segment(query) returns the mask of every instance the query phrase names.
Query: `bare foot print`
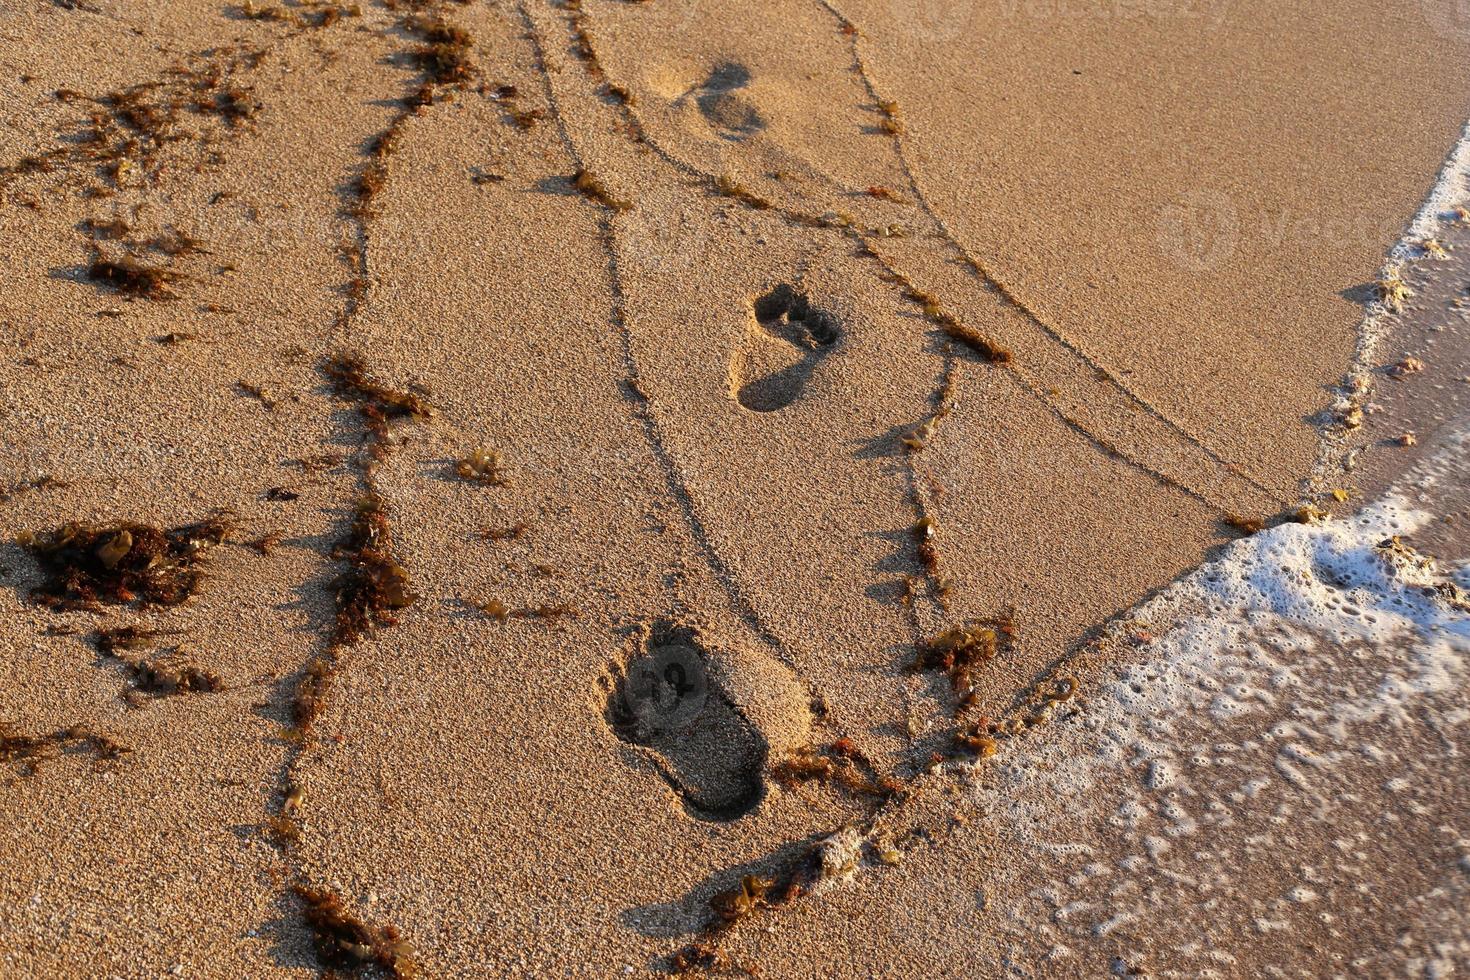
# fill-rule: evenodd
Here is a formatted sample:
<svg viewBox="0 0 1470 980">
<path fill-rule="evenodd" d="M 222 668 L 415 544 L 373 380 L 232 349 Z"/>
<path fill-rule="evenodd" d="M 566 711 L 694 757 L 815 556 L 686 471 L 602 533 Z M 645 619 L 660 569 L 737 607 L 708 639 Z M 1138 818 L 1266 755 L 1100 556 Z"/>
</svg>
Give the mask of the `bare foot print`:
<svg viewBox="0 0 1470 980">
<path fill-rule="evenodd" d="M 713 648 L 694 627 L 662 620 L 647 629 L 631 656 L 617 662 L 602 680 L 606 721 L 616 735 L 650 759 L 691 816 L 701 820 L 732 821 L 750 812 L 764 799 L 766 762 L 811 742 L 811 694 L 789 669 L 760 651 L 743 648 Z"/>
<path fill-rule="evenodd" d="M 754 324 L 742 349 L 735 354 L 731 366 L 731 392 L 741 405 L 750 411 L 769 412 L 785 408 L 799 398 L 817 365 L 833 350 L 840 336 L 840 329 L 834 315 L 811 304 L 807 297 L 785 283 L 753 301 Z"/>
<path fill-rule="evenodd" d="M 605 718 L 621 740 L 650 750 L 663 778 L 681 798 L 690 814 L 704 820 L 733 820 L 750 811 L 763 797 L 762 771 L 769 751 L 766 739 L 736 708 L 710 664 L 709 655 L 688 628 L 662 624 L 653 630 L 640 652 L 612 674 Z"/>
<path fill-rule="evenodd" d="M 744 140 L 765 128 L 765 121 L 757 109 L 740 91 L 748 85 L 751 78 L 749 70 L 739 63 L 726 62 L 715 67 L 703 84 L 695 92 L 696 104 L 708 123 L 719 132 L 722 138 L 732 141 Z"/>
</svg>

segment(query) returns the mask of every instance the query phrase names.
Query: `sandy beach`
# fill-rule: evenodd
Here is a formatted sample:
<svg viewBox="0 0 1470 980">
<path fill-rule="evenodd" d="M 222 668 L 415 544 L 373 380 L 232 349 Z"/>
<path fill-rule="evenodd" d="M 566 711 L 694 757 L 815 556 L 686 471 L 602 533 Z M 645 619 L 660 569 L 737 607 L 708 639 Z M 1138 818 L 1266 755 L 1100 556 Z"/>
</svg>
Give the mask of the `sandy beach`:
<svg viewBox="0 0 1470 980">
<path fill-rule="evenodd" d="M 732 7 L 681 0 L 35 1 L 0 7 L 0 629 L 0 969 L 13 977 L 470 976 L 1054 977 L 1447 976 L 1470 965 L 1470 792 L 1465 769 L 1470 579 L 1465 439 L 1470 437 L 1470 150 L 1470 24 L 1453 3 L 1285 5 L 1248 0 L 825 0 Z"/>
</svg>

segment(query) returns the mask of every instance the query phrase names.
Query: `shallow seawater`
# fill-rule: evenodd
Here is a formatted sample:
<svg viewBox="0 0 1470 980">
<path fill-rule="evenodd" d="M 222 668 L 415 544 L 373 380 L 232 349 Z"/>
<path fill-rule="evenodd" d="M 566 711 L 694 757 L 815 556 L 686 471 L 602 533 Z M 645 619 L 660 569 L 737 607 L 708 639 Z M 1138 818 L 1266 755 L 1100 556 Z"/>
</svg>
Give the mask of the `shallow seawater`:
<svg viewBox="0 0 1470 980">
<path fill-rule="evenodd" d="M 1310 525 L 1285 523 L 1239 542 L 1140 608 L 1125 622 L 1133 655 L 1109 668 L 1072 721 L 1057 723 L 1024 757 L 1003 765 L 978 792 L 981 807 L 1012 836 L 1018 864 L 1037 869 L 1011 905 L 1021 939 L 1011 951 L 1014 962 L 1071 963 L 1071 968 L 1168 976 L 1320 975 L 1324 964 L 1337 964 L 1334 974 L 1440 976 L 1470 960 L 1470 590 L 1470 563 L 1435 561 L 1406 542 L 1433 520 L 1434 489 L 1464 482 L 1467 472 L 1462 436 L 1405 476 L 1403 484 L 1348 518 Z"/>
<path fill-rule="evenodd" d="M 1310 524 L 1286 523 L 1240 539 L 1114 624 L 1110 644 L 1074 715 L 1039 730 L 1023 752 L 1003 756 L 973 792 L 1014 859 L 997 872 L 997 888 L 1008 893 L 1005 961 L 1028 974 L 1041 964 L 1047 973 L 1176 976 L 1446 976 L 1470 964 L 1470 518 L 1470 393 L 1466 284 L 1470 279 L 1470 222 L 1452 217 L 1451 201 L 1466 199 L 1470 157 L 1462 143 L 1421 217 L 1387 266 L 1413 283 L 1417 302 L 1395 315 L 1369 317 L 1355 385 L 1367 422 L 1325 453 L 1321 486 L 1365 486 L 1367 497 L 1337 506 L 1338 516 Z M 1429 237 L 1466 246 L 1437 262 L 1420 261 L 1411 242 Z M 1390 365 L 1413 354 L 1428 364 L 1406 375 Z M 1397 437 L 1415 431 L 1412 448 Z"/>
</svg>

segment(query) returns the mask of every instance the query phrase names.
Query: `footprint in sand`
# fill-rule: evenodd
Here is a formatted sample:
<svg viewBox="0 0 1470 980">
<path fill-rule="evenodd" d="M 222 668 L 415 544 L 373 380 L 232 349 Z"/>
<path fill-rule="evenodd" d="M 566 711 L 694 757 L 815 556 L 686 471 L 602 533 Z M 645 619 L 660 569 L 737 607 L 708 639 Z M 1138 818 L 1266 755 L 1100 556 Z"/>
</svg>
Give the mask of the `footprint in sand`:
<svg viewBox="0 0 1470 980">
<path fill-rule="evenodd" d="M 726 62 L 715 67 L 701 86 L 692 91 L 696 104 L 708 123 L 725 139 L 732 141 L 744 140 L 764 129 L 767 123 L 750 100 L 739 92 L 750 83 L 751 75 L 745 66 L 732 62 Z"/>
<path fill-rule="evenodd" d="M 727 657 L 718 662 L 691 628 L 664 623 L 650 630 L 636 655 L 612 670 L 602 683 L 607 697 L 605 717 L 616 736 L 646 752 L 692 816 L 704 820 L 731 821 L 751 811 L 764 796 L 763 770 L 774 745 L 753 719 L 763 720 L 779 750 L 808 738 L 810 720 L 800 685 L 749 657 Z"/>
<path fill-rule="evenodd" d="M 743 407 L 751 411 L 768 412 L 783 409 L 799 398 L 817 365 L 833 350 L 841 334 L 835 315 L 811 305 L 808 298 L 789 285 L 783 284 L 753 301 L 754 322 L 742 349 L 736 352 L 731 363 L 731 393 Z"/>
</svg>

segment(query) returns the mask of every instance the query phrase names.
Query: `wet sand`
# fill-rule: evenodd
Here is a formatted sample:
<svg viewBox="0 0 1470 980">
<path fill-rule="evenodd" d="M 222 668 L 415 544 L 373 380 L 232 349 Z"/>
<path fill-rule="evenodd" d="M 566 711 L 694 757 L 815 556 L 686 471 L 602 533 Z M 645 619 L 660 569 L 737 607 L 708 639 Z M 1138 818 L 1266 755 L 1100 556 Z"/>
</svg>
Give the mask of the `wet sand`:
<svg viewBox="0 0 1470 980">
<path fill-rule="evenodd" d="M 861 864 L 713 939 L 723 955 L 774 976 L 1093 974 L 1122 948 L 1036 937 L 1036 890 L 1066 863 L 1006 828 L 1038 791 L 1018 778 L 1062 750 L 1008 738 L 994 763 L 949 759 L 957 701 L 943 676 L 911 670 L 917 644 L 959 622 L 1011 615 L 1016 639 L 979 673 L 967 723 L 1024 709 L 1057 664 L 1087 653 L 1083 684 L 1103 685 L 1131 654 L 1094 652 L 1100 627 L 1236 538 L 1222 517 L 1275 515 L 1309 492 L 1337 385 L 1351 368 L 1371 287 L 1462 131 L 1470 37 L 1430 6 L 1390 14 L 1361 3 L 1289 16 L 1268 3 L 1133 12 L 1091 7 L 782 4 L 733 12 L 672 3 L 241 6 L 97 0 L 0 12 L 0 231 L 12 249 L 0 292 L 1 531 L 7 539 L 77 521 L 180 526 L 223 510 L 235 524 L 189 602 L 161 610 L 51 611 L 32 600 L 43 573 L 21 545 L 3 547 L 1 719 L 30 737 L 86 726 L 132 751 L 108 761 L 74 739 L 50 758 L 4 762 L 0 958 L 14 975 L 313 975 L 325 965 L 296 887 L 332 890 L 359 922 L 399 930 L 423 976 L 658 973 L 707 930 L 710 900 L 750 875 L 780 878 L 844 826 L 867 833 Z M 352 642 L 335 625 L 354 513 L 365 494 L 381 500 L 416 601 Z M 137 656 L 185 658 L 221 676 L 221 692 L 150 696 L 92 634 L 124 626 L 168 631 Z M 670 647 L 696 682 L 698 709 L 669 732 L 627 717 L 644 663 Z M 332 386 L 322 364 L 355 351 L 384 385 L 432 404 L 435 418 L 372 424 L 362 392 Z M 97 258 L 126 255 L 178 275 L 167 298 L 131 298 L 88 278 Z M 902 790 L 778 778 L 805 746 Z M 1409 424 L 1428 438 L 1449 402 L 1423 394 L 1370 414 L 1363 438 Z M 1356 501 L 1371 499 L 1416 457 L 1383 449 L 1362 455 Z M 1201 969 L 1137 924 L 1127 936 L 1153 973 Z M 1327 933 L 1282 966 L 1320 974 L 1347 949 Z M 1458 279 L 1415 264 L 1419 302 L 1441 311 Z M 501 454 L 503 481 L 465 480 L 455 464 L 483 446 Z M 331 672 L 319 716 L 296 715 L 313 664 Z M 1268 962 L 1243 926 L 1225 976 Z M 1277 884 L 1261 879 L 1221 900 L 1241 918 Z M 1435 908 L 1406 915 L 1429 937 L 1455 931 Z M 1462 783 L 1431 787 L 1436 809 L 1463 803 Z M 1008 362 L 955 338 L 967 330 L 1009 350 Z M 783 284 L 809 308 L 770 315 Z M 1100 801 L 1076 818 L 1110 840 Z M 1417 351 L 1411 327 L 1394 328 L 1386 350 Z M 1397 888 L 1398 857 L 1363 878 Z"/>
</svg>

